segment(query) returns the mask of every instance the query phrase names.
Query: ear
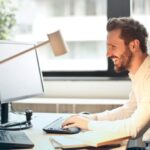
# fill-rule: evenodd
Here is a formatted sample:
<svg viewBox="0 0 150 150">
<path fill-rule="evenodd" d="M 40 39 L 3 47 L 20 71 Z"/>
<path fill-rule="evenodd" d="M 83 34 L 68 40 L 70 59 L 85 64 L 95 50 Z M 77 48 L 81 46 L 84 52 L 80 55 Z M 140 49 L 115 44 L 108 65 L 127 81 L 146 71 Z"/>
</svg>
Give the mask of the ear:
<svg viewBox="0 0 150 150">
<path fill-rule="evenodd" d="M 140 44 L 139 40 L 136 39 L 134 40 L 129 43 L 129 47 L 132 52 L 135 52 L 139 50 L 140 48 Z"/>
</svg>

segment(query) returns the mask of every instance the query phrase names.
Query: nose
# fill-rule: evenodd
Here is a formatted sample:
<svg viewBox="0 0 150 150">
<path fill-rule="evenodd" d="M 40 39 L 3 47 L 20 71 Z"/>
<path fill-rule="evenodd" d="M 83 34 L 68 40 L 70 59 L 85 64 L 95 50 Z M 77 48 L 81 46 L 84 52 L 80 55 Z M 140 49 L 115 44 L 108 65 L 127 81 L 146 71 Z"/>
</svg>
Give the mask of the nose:
<svg viewBox="0 0 150 150">
<path fill-rule="evenodd" d="M 107 57 L 111 57 L 112 55 L 112 50 L 109 48 L 107 48 L 107 54 L 106 52 Z"/>
</svg>

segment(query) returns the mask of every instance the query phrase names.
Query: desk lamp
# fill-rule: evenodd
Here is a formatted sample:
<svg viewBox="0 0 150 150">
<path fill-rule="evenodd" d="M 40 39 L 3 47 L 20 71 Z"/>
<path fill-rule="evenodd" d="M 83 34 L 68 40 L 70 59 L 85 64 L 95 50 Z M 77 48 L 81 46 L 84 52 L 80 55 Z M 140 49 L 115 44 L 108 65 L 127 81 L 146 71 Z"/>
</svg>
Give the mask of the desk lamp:
<svg viewBox="0 0 150 150">
<path fill-rule="evenodd" d="M 54 52 L 55 56 L 63 55 L 64 54 L 68 52 L 68 48 L 62 37 L 61 33 L 59 30 L 50 34 L 48 34 L 48 40 L 38 44 L 33 47 L 30 48 L 14 55 L 4 59 L 0 61 L 0 64 L 4 63 L 19 56 L 24 54 L 28 52 L 36 49 L 37 48 L 42 47 L 40 46 L 45 46 L 47 44 L 51 44 L 53 52 Z"/>
<path fill-rule="evenodd" d="M 55 31 L 57 32 L 54 32 L 50 34 L 48 34 L 48 40 L 40 43 L 28 49 L 24 50 L 20 52 L 10 56 L 2 59 L 1 61 L 0 59 L 0 64 L 3 64 L 16 58 L 33 50 L 37 49 L 43 46 L 43 47 L 47 45 L 51 45 L 52 47 L 53 53 L 54 51 L 55 56 L 58 56 L 64 54 L 68 51 L 68 49 L 67 45 L 63 39 L 63 38 L 60 31 Z M 0 101 L 1 108 L 0 112 L 4 111 L 2 112 L 8 112 L 8 103 L 2 103 L 2 105 Z M 8 119 L 7 113 L 2 113 L 0 114 L 4 116 L 0 117 L 3 118 L 2 121 L 2 123 L 6 123 Z"/>
</svg>

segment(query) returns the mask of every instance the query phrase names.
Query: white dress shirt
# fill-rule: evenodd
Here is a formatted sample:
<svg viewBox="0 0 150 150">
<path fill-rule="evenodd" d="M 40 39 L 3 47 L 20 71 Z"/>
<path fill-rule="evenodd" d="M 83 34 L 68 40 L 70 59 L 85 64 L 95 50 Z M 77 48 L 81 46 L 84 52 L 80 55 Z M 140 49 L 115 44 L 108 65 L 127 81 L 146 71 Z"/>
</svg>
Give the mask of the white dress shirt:
<svg viewBox="0 0 150 150">
<path fill-rule="evenodd" d="M 129 97 L 129 101 L 125 104 L 122 106 L 110 111 L 106 111 L 101 113 L 98 113 L 96 117 L 96 122 L 95 120 L 91 120 L 88 125 L 89 130 L 101 130 L 104 132 L 111 132 L 113 129 L 113 134 L 116 130 L 116 134 L 121 132 L 125 135 L 130 136 L 133 138 L 135 138 L 139 137 L 144 134 L 146 130 L 150 127 L 150 56 L 147 56 L 144 61 L 139 68 L 135 75 L 133 75 L 129 73 L 129 77 L 131 78 L 132 86 L 131 91 Z"/>
</svg>

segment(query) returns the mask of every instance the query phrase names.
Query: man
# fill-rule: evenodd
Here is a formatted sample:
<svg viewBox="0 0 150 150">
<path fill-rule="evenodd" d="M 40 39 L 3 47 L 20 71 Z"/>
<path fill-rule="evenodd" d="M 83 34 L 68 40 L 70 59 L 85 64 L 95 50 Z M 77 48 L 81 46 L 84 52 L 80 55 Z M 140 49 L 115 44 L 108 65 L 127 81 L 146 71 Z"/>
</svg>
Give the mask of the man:
<svg viewBox="0 0 150 150">
<path fill-rule="evenodd" d="M 141 136 L 150 126 L 150 57 L 147 52 L 147 44 L 148 34 L 144 26 L 137 21 L 126 17 L 120 18 L 113 18 L 108 21 L 107 26 L 107 33 L 108 31 L 107 40 L 107 56 L 113 60 L 115 72 L 119 72 L 125 70 L 129 70 L 129 76 L 132 82 L 132 88 L 129 97 L 129 101 L 124 105 L 113 110 L 95 114 L 90 114 L 89 116 L 75 115 L 70 117 L 63 123 L 63 127 L 66 128 L 77 126 L 78 127 L 85 130 L 97 130 L 110 131 L 110 128 L 117 131 L 123 132 L 133 138 L 137 138 Z"/>
</svg>

